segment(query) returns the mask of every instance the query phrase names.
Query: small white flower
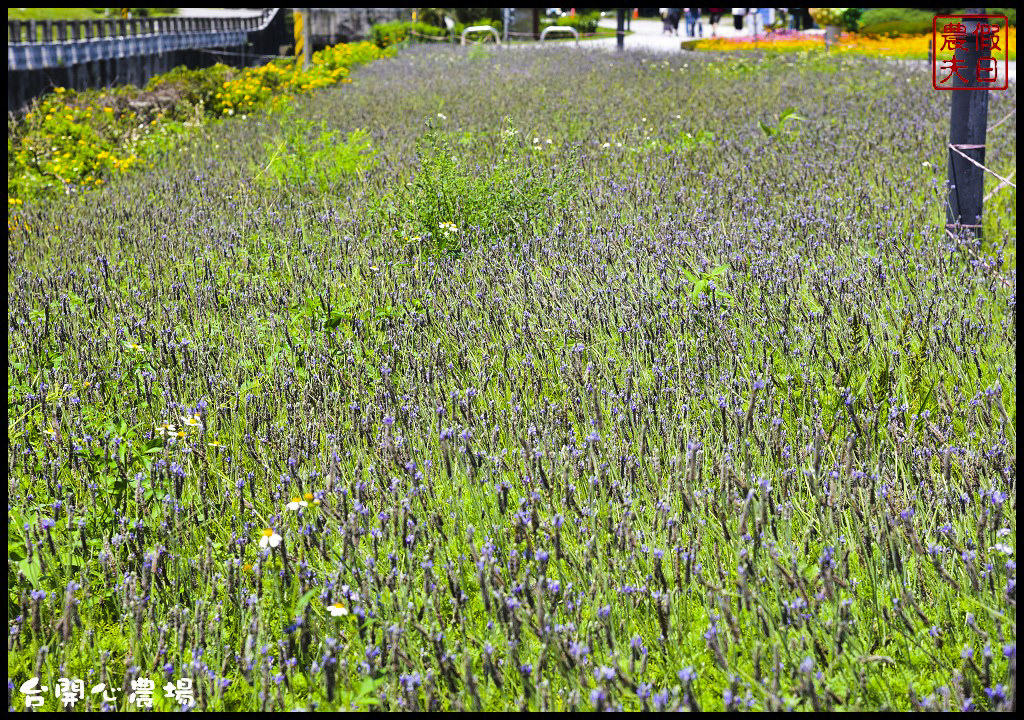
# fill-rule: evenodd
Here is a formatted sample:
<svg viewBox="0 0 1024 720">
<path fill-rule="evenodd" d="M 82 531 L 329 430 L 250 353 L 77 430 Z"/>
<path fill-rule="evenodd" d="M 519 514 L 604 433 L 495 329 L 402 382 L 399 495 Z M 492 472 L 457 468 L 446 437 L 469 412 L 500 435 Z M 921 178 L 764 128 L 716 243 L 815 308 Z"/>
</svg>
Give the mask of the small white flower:
<svg viewBox="0 0 1024 720">
<path fill-rule="evenodd" d="M 540 142 L 540 138 L 538 137 L 534 137 L 533 139 L 533 143 L 535 144 L 539 144 Z"/>
<path fill-rule="evenodd" d="M 299 509 L 299 507 L 305 507 L 309 504 L 304 500 L 297 497 L 292 497 L 291 501 L 286 505 L 287 509 L 295 511 Z"/>
<path fill-rule="evenodd" d="M 176 432 L 175 427 L 168 423 L 164 423 L 156 427 L 156 432 L 161 436 L 173 436 Z"/>
<path fill-rule="evenodd" d="M 1012 556 L 1014 551 L 1009 545 L 1002 543 L 997 543 L 997 544 L 989 548 L 989 550 L 994 550 L 1004 554 L 1008 556 Z"/>
<path fill-rule="evenodd" d="M 201 428 L 202 426 L 200 419 L 200 415 L 196 413 L 191 415 L 182 416 L 182 420 L 184 425 L 189 428 Z"/>
<path fill-rule="evenodd" d="M 447 116 L 442 113 L 437 113 L 437 117 L 442 120 L 446 120 L 447 118 Z"/>
<path fill-rule="evenodd" d="M 272 548 L 276 548 L 281 543 L 282 537 L 274 532 L 272 529 L 264 529 L 261 534 L 259 544 L 261 548 L 265 548 L 268 546 Z"/>
<path fill-rule="evenodd" d="M 545 140 L 545 143 L 549 145 L 553 143 L 552 139 L 549 138 Z"/>
<path fill-rule="evenodd" d="M 340 603 L 335 603 L 329 607 L 330 614 L 335 617 L 343 616 L 348 615 L 349 611 L 345 606 Z"/>
<path fill-rule="evenodd" d="M 607 149 L 611 147 L 611 144 L 608 142 L 606 142 L 601 145 L 601 146 L 603 149 Z"/>
<path fill-rule="evenodd" d="M 931 163 L 927 161 L 924 161 L 922 164 L 923 167 L 928 168 L 932 167 Z"/>
</svg>

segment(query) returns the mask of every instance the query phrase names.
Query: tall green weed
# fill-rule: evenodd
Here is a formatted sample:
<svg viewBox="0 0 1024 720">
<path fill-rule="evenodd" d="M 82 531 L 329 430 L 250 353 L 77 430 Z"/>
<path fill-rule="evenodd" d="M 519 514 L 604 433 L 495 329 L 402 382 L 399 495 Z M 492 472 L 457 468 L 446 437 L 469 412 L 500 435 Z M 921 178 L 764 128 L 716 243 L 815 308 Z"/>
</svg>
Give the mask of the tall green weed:
<svg viewBox="0 0 1024 720">
<path fill-rule="evenodd" d="M 531 236 L 546 232 L 572 203 L 577 181 L 570 158 L 557 166 L 544 157 L 542 162 L 531 158 L 521 133 L 508 126 L 501 134 L 496 157 L 488 158 L 454 151 L 447 137 L 433 128 L 427 131 L 419 143 L 417 154 L 420 166 L 410 181 L 395 196 L 388 212 L 390 221 L 411 235 L 431 240 L 434 246 L 443 250 L 455 250 L 462 240 L 474 241 L 486 237 Z"/>
<path fill-rule="evenodd" d="M 376 165 L 376 154 L 368 130 L 355 128 L 342 139 L 340 131 L 327 129 L 326 122 L 316 123 L 296 117 L 291 108 L 286 111 L 285 131 L 281 139 L 265 145 L 269 160 L 258 175 L 263 182 L 282 187 L 306 186 L 311 183 L 321 193 L 336 189 L 349 178 L 361 179 Z"/>
</svg>

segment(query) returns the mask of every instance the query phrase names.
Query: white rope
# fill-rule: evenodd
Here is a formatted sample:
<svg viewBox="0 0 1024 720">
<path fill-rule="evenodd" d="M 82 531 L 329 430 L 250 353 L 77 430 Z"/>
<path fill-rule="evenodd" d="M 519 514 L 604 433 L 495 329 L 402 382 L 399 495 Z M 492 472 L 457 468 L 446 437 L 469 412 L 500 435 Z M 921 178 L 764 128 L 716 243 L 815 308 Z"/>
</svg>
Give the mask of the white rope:
<svg viewBox="0 0 1024 720">
<path fill-rule="evenodd" d="M 1000 126 L 1014 115 L 1016 111 L 1013 109 L 1001 120 L 991 127 L 987 128 L 986 132 L 990 132 Z"/>
<path fill-rule="evenodd" d="M 986 195 L 983 199 L 983 204 L 988 202 L 989 199 L 998 191 L 1004 187 L 1007 187 L 1009 183 L 1004 181 Z M 1010 178 L 1015 175 L 1015 171 L 1010 174 Z"/>
<path fill-rule="evenodd" d="M 423 38 L 434 41 L 449 41 L 449 38 L 447 36 L 425 35 L 412 30 L 410 30 L 410 35 L 420 38 Z"/>
<path fill-rule="evenodd" d="M 985 146 L 981 145 L 956 145 L 950 144 L 949 148 L 976 166 L 998 178 L 1005 184 L 1009 185 L 1015 188 L 1015 184 L 1004 178 L 971 158 L 961 151 L 961 148 L 966 149 L 979 149 Z"/>
</svg>

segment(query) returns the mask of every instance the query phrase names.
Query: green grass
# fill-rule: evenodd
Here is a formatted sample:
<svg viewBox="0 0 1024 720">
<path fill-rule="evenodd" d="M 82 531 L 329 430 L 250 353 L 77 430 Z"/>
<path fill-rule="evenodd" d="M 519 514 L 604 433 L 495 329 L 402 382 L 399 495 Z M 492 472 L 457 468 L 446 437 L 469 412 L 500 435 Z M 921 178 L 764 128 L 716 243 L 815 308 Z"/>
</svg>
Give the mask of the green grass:
<svg viewBox="0 0 1024 720">
<path fill-rule="evenodd" d="M 347 83 L 294 102 L 293 110 L 195 126 L 152 170 L 114 178 L 104 189 L 31 196 L 8 209 L 9 677 L 13 709 L 24 707 L 18 688 L 29 678 L 79 677 L 127 688 L 137 677 L 195 680 L 197 710 L 325 710 L 801 709 L 820 710 L 1011 709 L 1015 700 L 1015 273 L 1016 195 L 996 194 L 987 205 L 983 241 L 945 236 L 942 185 L 949 102 L 923 85 L 894 87 L 891 64 L 849 59 L 723 61 L 565 48 L 539 54 L 417 46 L 363 68 Z M 1007 124 L 989 134 L 986 160 L 1003 176 L 1015 166 L 1015 135 Z M 992 95 L 993 118 L 1015 109 L 1015 95 Z M 282 539 L 276 547 L 260 547 L 266 528 Z M 110 709 L 130 710 L 125 691 Z"/>
<path fill-rule="evenodd" d="M 74 20 L 121 19 L 121 8 L 8 8 L 8 20 Z M 133 17 L 151 17 L 172 16 L 177 14 L 177 8 L 145 8 L 143 9 L 134 9 Z M 145 13 L 137 12 L 144 9 Z"/>
</svg>

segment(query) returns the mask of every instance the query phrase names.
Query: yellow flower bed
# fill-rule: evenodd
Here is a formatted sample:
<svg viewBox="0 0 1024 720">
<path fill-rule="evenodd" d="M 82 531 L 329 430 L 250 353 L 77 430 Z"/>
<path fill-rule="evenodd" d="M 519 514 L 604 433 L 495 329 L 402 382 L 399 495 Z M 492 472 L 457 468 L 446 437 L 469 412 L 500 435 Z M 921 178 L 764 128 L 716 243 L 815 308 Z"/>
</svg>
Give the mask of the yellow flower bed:
<svg viewBox="0 0 1024 720">
<path fill-rule="evenodd" d="M 838 43 L 829 50 L 834 53 L 879 57 L 928 60 L 930 43 L 932 35 L 888 37 L 872 37 L 849 33 L 843 33 Z M 713 38 L 697 41 L 695 47 L 699 50 L 722 51 L 737 51 L 757 49 L 784 52 L 816 51 L 824 49 L 824 39 L 821 35 L 787 34 L 779 37 L 740 42 L 724 38 Z M 1015 61 L 1016 31 L 1013 26 L 1008 30 L 1010 59 Z"/>
</svg>

